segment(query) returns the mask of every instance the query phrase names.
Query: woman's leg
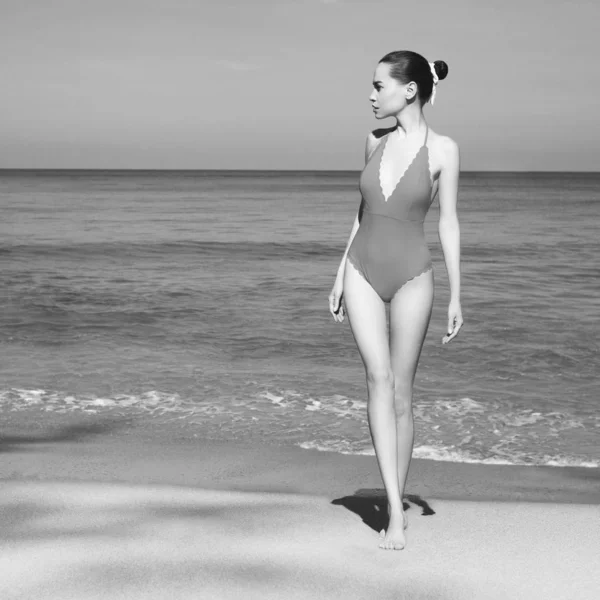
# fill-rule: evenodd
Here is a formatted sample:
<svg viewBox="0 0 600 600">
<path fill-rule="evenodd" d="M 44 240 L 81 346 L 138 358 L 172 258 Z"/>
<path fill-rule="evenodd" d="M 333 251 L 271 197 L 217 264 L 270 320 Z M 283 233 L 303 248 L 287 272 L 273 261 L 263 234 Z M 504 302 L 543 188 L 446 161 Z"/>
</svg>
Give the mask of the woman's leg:
<svg viewBox="0 0 600 600">
<path fill-rule="evenodd" d="M 433 269 L 408 282 L 397 292 L 390 304 L 390 346 L 391 360 L 394 377 L 394 394 L 398 441 L 398 478 L 400 495 L 403 496 L 413 449 L 414 431 L 412 407 L 413 385 L 421 351 L 431 317 L 434 295 L 434 282 Z"/>
<path fill-rule="evenodd" d="M 398 479 L 396 417 L 394 407 L 394 381 L 391 365 L 384 303 L 368 282 L 363 278 L 352 264 L 347 261 L 344 280 L 344 301 L 351 329 L 356 342 L 365 367 L 368 395 L 367 413 L 370 431 L 379 467 L 390 505 L 390 521 L 385 538 L 379 545 L 383 548 L 403 548 L 405 543 L 403 529 L 402 507 Z"/>
</svg>

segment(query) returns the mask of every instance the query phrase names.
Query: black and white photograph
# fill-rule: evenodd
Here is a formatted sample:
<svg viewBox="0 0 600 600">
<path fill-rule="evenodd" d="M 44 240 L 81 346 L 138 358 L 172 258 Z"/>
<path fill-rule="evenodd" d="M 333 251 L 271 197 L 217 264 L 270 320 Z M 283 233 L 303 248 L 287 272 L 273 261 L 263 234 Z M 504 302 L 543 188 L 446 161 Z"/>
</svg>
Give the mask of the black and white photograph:
<svg viewBox="0 0 600 600">
<path fill-rule="evenodd" d="M 400 3 L 393 0 L 0 0 L 0 475 L 0 600 L 598 600 L 600 596 L 600 237 L 599 3 L 527 0 Z"/>
</svg>

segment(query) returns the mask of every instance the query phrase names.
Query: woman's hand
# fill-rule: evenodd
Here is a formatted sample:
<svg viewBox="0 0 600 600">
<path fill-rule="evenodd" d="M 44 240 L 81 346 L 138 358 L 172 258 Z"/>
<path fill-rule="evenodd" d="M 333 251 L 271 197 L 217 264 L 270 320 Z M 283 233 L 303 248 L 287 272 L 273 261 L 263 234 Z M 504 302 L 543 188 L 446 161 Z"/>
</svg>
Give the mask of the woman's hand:
<svg viewBox="0 0 600 600">
<path fill-rule="evenodd" d="M 343 278 L 337 276 L 333 287 L 329 297 L 329 308 L 333 317 L 336 322 L 343 322 L 344 318 L 344 307 L 342 303 L 343 293 Z"/>
<path fill-rule="evenodd" d="M 442 343 L 445 344 L 451 341 L 457 335 L 463 324 L 463 321 L 461 307 L 459 301 L 451 301 L 448 310 L 448 333 L 442 339 Z"/>
</svg>

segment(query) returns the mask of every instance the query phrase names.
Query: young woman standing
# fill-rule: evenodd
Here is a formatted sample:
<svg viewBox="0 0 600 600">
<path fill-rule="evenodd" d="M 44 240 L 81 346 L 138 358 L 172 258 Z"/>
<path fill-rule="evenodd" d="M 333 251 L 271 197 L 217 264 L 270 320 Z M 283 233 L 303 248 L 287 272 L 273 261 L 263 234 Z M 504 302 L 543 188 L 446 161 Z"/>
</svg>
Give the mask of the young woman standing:
<svg viewBox="0 0 600 600">
<path fill-rule="evenodd" d="M 450 282 L 450 301 L 448 311 L 448 332 L 441 343 L 448 343 L 457 335 L 463 323 L 460 302 L 460 232 L 456 209 L 459 172 L 459 148 L 452 139 L 430 130 L 423 114 L 423 106 L 429 101 L 433 102 L 438 81 L 447 77 L 448 67 L 444 61 L 429 63 L 422 55 L 409 51 L 395 51 L 384 56 L 376 67 L 370 99 L 376 119 L 394 117 L 397 125 L 388 129 L 378 129 L 369 134 L 366 145 L 366 165 L 360 177 L 361 204 L 329 298 L 330 311 L 336 321 L 342 322 L 347 311 L 352 332 L 365 367 L 368 395 L 368 421 L 378 463 L 388 499 L 389 524 L 379 548 L 402 549 L 405 545 L 406 518 L 402 502 L 414 441 L 412 405 L 413 385 L 419 358 L 431 316 L 434 293 L 434 278 L 430 254 L 424 237 L 423 222 L 435 195 L 439 192 L 440 213 L 438 230 Z M 389 341 L 384 303 L 390 304 Z"/>
</svg>

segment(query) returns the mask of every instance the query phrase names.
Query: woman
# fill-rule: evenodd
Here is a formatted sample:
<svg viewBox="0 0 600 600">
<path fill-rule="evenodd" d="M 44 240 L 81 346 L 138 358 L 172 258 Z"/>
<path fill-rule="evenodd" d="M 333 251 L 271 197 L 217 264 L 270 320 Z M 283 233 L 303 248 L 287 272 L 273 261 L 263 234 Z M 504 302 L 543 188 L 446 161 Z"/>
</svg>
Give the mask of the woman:
<svg viewBox="0 0 600 600">
<path fill-rule="evenodd" d="M 457 335 L 463 323 L 460 302 L 460 230 L 456 211 L 459 170 L 459 149 L 453 140 L 430 130 L 423 115 L 423 107 L 429 100 L 433 104 L 437 82 L 447 76 L 448 68 L 444 61 L 430 63 L 421 55 L 408 51 L 395 51 L 384 56 L 377 65 L 370 99 L 376 119 L 395 117 L 396 125 L 391 128 L 374 130 L 366 139 L 366 165 L 360 177 L 361 204 L 329 298 L 330 310 L 336 322 L 343 322 L 345 310 L 365 368 L 368 394 L 368 423 L 388 501 L 389 523 L 379 547 L 385 549 L 402 549 L 405 545 L 406 518 L 402 502 L 414 442 L 412 404 L 413 384 L 420 354 L 431 316 L 434 293 L 434 279 L 430 253 L 424 238 L 423 221 L 437 191 L 440 205 L 439 234 L 449 278 L 450 298 L 448 313 L 448 332 L 441 343 L 448 343 Z M 390 303 L 389 342 L 386 328 L 385 302 Z"/>
</svg>

